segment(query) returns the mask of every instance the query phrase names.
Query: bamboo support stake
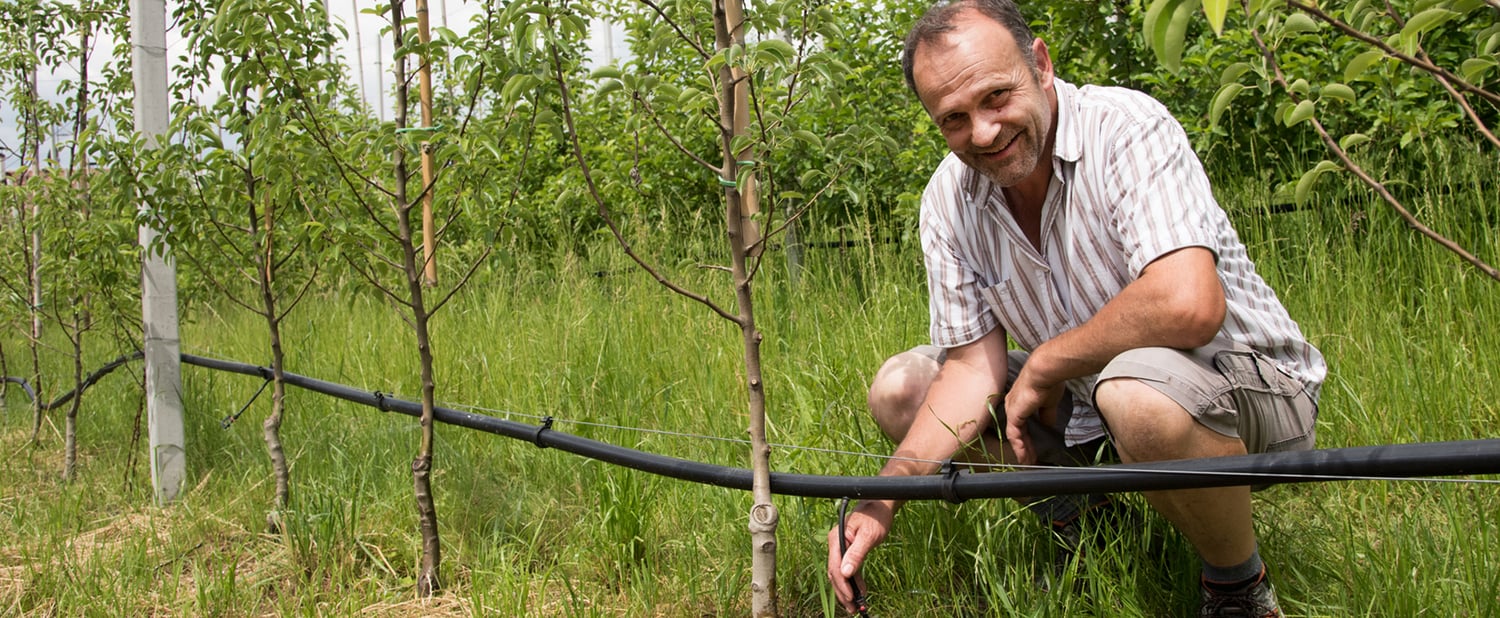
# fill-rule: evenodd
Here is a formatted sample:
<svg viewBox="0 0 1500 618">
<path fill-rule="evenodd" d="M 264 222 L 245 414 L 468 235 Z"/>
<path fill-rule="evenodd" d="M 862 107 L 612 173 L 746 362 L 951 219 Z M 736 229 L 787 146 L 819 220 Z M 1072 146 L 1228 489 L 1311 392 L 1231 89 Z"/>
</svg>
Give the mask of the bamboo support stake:
<svg viewBox="0 0 1500 618">
<path fill-rule="evenodd" d="M 737 164 L 747 168 L 734 170 L 740 180 L 739 190 L 742 200 L 742 223 L 744 247 L 751 250 L 751 257 L 759 256 L 763 247 L 760 243 L 761 235 L 759 223 L 754 219 L 760 211 L 757 179 L 754 167 L 756 152 L 753 147 L 747 146 L 734 154 Z M 748 74 L 740 67 L 732 67 L 734 86 L 734 112 L 732 132 L 736 136 L 748 135 L 750 111 Z M 731 46 L 743 48 L 745 44 L 745 18 L 741 0 L 730 0 L 724 3 L 725 17 L 729 31 Z"/>
<path fill-rule="evenodd" d="M 433 145 L 429 135 L 433 128 L 430 34 L 428 0 L 416 0 L 416 12 L 418 19 L 418 34 L 422 49 L 419 76 L 421 124 L 425 137 L 421 144 L 421 164 L 423 181 L 421 223 L 423 270 L 423 284 L 430 287 L 437 285 L 436 250 L 434 210 L 434 166 Z"/>
</svg>

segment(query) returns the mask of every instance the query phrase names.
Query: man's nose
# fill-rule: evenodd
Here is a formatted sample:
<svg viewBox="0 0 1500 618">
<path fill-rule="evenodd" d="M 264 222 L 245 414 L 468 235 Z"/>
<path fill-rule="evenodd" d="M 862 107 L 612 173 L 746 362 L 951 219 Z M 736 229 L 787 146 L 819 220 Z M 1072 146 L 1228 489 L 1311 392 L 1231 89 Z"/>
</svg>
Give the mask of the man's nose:
<svg viewBox="0 0 1500 618">
<path fill-rule="evenodd" d="M 971 140 L 976 148 L 985 149 L 991 147 L 1003 131 L 1003 126 L 997 114 L 990 110 L 974 114 L 974 123 Z"/>
</svg>

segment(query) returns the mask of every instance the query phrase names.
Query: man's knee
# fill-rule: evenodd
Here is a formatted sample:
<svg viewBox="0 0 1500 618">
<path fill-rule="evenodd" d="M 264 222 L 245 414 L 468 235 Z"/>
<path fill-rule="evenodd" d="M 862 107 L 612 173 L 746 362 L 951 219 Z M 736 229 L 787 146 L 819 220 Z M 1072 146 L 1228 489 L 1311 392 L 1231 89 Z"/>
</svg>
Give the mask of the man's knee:
<svg viewBox="0 0 1500 618">
<path fill-rule="evenodd" d="M 940 367 L 938 361 L 931 357 L 914 351 L 907 351 L 889 358 L 877 373 L 871 384 L 867 399 L 870 412 L 885 434 L 897 443 L 903 439 Z"/>
<path fill-rule="evenodd" d="M 1113 378 L 1099 381 L 1095 389 L 1095 402 L 1117 449 L 1125 461 L 1157 461 L 1243 454 L 1244 448 L 1237 437 L 1223 435 L 1202 424 L 1180 404 L 1144 380 L 1128 378 Z"/>
</svg>

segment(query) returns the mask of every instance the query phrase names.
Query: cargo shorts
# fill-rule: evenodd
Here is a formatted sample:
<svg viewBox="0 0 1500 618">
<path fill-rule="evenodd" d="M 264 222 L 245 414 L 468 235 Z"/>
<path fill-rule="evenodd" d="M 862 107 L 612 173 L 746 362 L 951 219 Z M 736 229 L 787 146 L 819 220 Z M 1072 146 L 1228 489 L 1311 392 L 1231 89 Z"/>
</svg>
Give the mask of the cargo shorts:
<svg viewBox="0 0 1500 618">
<path fill-rule="evenodd" d="M 1206 346 L 1190 350 L 1156 347 L 1128 350 L 1115 358 L 1099 373 L 1098 382 L 1119 378 L 1136 379 L 1161 392 L 1182 407 L 1200 424 L 1224 436 L 1241 439 L 1249 453 L 1309 450 L 1314 446 L 1317 403 L 1301 380 L 1283 370 L 1266 356 L 1242 344 L 1221 336 Z"/>
</svg>

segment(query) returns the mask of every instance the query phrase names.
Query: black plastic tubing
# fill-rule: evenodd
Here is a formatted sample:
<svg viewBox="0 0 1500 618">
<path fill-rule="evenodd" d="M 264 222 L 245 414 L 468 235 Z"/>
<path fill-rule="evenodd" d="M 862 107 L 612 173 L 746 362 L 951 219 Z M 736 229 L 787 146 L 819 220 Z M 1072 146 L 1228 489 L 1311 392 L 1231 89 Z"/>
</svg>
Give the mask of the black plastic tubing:
<svg viewBox="0 0 1500 618">
<path fill-rule="evenodd" d="M 1035 469 L 997 474 L 976 474 L 956 467 L 943 474 L 918 477 L 854 477 L 775 473 L 771 474 L 771 489 L 774 494 L 802 497 L 964 501 L 969 499 L 1121 492 L 1346 480 L 1350 477 L 1378 479 L 1500 474 L 1500 438 L 1460 441 L 1383 445 L 1122 465 Z M 752 489 L 751 470 L 704 463 L 639 451 L 552 430 L 550 419 L 541 425 L 532 425 L 436 406 L 435 421 L 530 442 L 541 448 L 551 448 L 670 478 L 740 490 Z M 285 383 L 340 399 L 416 417 L 421 415 L 421 404 L 286 372 Z M 270 379 L 271 370 L 260 366 L 182 354 L 185 364 Z"/>
</svg>

